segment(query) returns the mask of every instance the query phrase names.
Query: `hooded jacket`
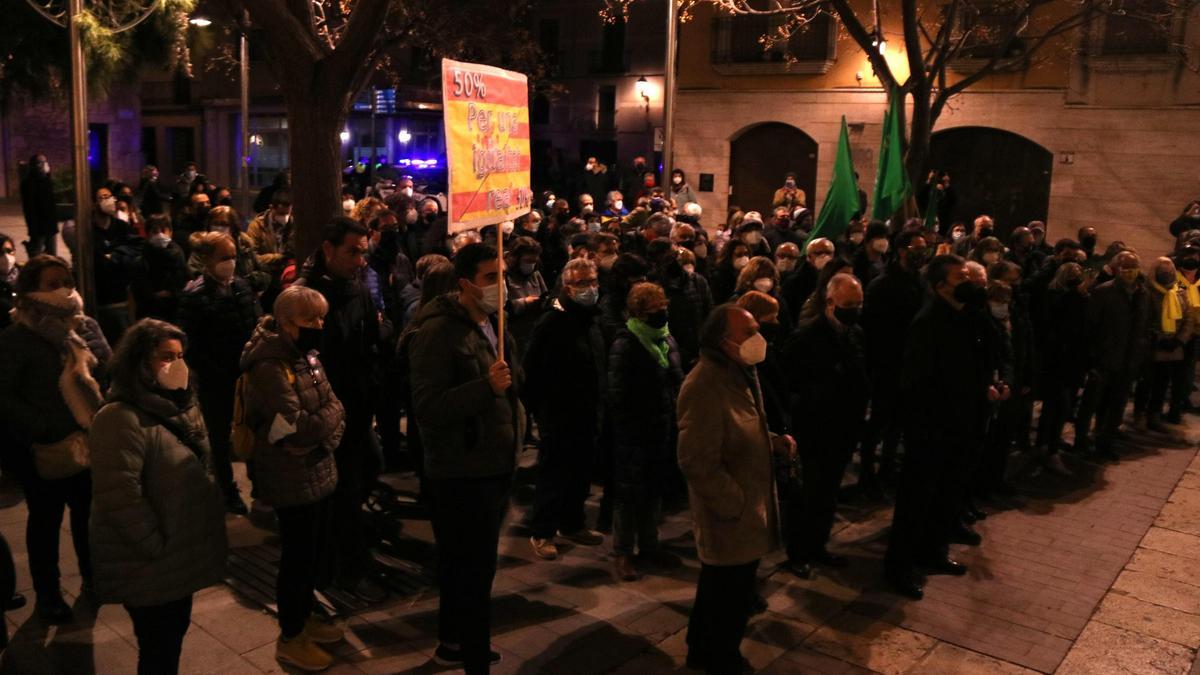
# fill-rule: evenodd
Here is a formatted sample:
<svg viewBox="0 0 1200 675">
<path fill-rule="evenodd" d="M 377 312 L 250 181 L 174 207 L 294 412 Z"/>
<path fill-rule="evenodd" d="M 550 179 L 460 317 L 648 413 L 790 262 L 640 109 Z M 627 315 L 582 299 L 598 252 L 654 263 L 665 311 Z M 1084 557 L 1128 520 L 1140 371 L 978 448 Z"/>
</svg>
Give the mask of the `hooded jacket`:
<svg viewBox="0 0 1200 675">
<path fill-rule="evenodd" d="M 254 450 L 255 486 L 264 501 L 276 507 L 288 507 L 314 503 L 333 493 L 338 477 L 333 453 L 340 443 L 345 427 L 345 411 L 331 388 L 316 351 L 303 355 L 288 335 L 280 331 L 273 317 L 267 315 L 258 326 L 242 354 L 240 364 L 247 377 L 243 393 L 243 404 L 248 426 L 254 430 L 258 442 Z M 277 420 L 295 430 L 291 434 L 271 441 L 271 431 Z"/>
<path fill-rule="evenodd" d="M 93 496 L 91 511 L 90 536 L 96 592 L 103 602 L 142 607 L 175 601 L 222 580 L 227 550 L 223 499 L 209 468 L 210 446 L 199 407 L 192 395 L 183 406 L 140 384 L 130 391 L 115 386 L 108 404 L 98 412 L 90 432 Z"/>
<path fill-rule="evenodd" d="M 493 392 L 488 379 L 489 369 L 498 356 L 488 338 L 459 302 L 457 293 L 436 297 L 425 305 L 410 326 L 408 356 L 411 363 L 411 393 L 425 449 L 425 475 L 433 479 L 500 476 L 513 473 L 516 453 L 524 435 L 523 424 L 525 413 L 517 396 L 521 375 L 515 343 L 510 334 L 506 335 L 505 358 L 513 375 L 513 386 L 501 396 Z"/>
</svg>

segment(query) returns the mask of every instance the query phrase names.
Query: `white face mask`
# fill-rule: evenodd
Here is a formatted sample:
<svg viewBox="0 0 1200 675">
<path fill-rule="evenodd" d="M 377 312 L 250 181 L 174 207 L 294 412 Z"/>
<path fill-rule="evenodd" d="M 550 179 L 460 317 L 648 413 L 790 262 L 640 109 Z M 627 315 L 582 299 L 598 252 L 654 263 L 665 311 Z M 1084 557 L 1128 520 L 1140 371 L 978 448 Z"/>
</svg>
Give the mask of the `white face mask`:
<svg viewBox="0 0 1200 675">
<path fill-rule="evenodd" d="M 489 315 L 494 314 L 499 308 L 499 284 L 492 284 L 481 288 L 482 292 L 482 296 L 478 301 L 478 305 L 480 310 Z"/>
<path fill-rule="evenodd" d="M 863 241 L 864 235 L 863 233 L 854 233 L 849 235 L 848 239 L 852 244 L 857 245 Z"/>
<path fill-rule="evenodd" d="M 997 252 L 990 252 L 982 255 L 982 260 L 986 265 L 990 265 L 998 261 L 1001 255 Z"/>
<path fill-rule="evenodd" d="M 999 303 L 989 302 L 989 308 L 992 315 L 995 319 L 1003 321 L 1009 318 L 1009 306 L 1005 303 Z"/>
<path fill-rule="evenodd" d="M 171 242 L 171 238 L 164 233 L 159 233 L 150 237 L 149 242 L 152 246 L 159 248 L 167 248 Z"/>
<path fill-rule="evenodd" d="M 515 228 L 514 222 L 510 221 L 505 221 L 501 224 L 501 228 L 505 236 L 511 235 Z"/>
<path fill-rule="evenodd" d="M 745 233 L 742 238 L 745 243 L 750 246 L 757 246 L 761 241 L 762 237 L 762 233 L 756 230 L 752 230 Z"/>
<path fill-rule="evenodd" d="M 593 213 L 594 209 L 594 205 L 589 203 L 583 205 L 581 209 L 581 214 L 587 215 Z"/>
<path fill-rule="evenodd" d="M 417 223 L 419 213 L 415 210 L 407 210 L 405 219 L 407 224 L 411 225 Z"/>
<path fill-rule="evenodd" d="M 217 279 L 223 281 L 229 281 L 234 277 L 236 266 L 236 260 L 226 260 L 214 264 L 213 276 Z"/>
<path fill-rule="evenodd" d="M 342 207 L 345 214 L 350 214 L 354 207 L 356 202 L 352 199 L 343 200 Z"/>
<path fill-rule="evenodd" d="M 820 254 L 810 259 L 810 264 L 818 271 L 822 270 L 832 258 L 832 256 L 828 254 Z"/>
<path fill-rule="evenodd" d="M 0 274 L 6 274 L 12 270 L 16 263 L 16 258 L 14 253 L 4 253 L 0 259 Z"/>
<path fill-rule="evenodd" d="M 182 359 L 175 359 L 160 369 L 156 375 L 159 386 L 166 390 L 171 391 L 184 389 L 188 386 L 189 378 L 189 371 L 186 362 Z"/>
<path fill-rule="evenodd" d="M 780 272 L 789 272 L 793 270 L 795 266 L 795 260 L 789 259 L 782 259 L 777 261 L 776 265 Z"/>
<path fill-rule="evenodd" d="M 882 255 L 888 251 L 889 247 L 889 240 L 882 238 L 872 241 L 872 247 L 874 251 Z"/>
<path fill-rule="evenodd" d="M 743 362 L 750 366 L 760 363 L 765 359 L 768 345 L 766 339 L 759 333 L 757 333 L 741 343 L 738 349 L 739 356 Z"/>
<path fill-rule="evenodd" d="M 278 225 L 286 225 L 291 219 L 291 213 L 283 215 L 274 214 L 273 217 L 274 222 Z"/>
<path fill-rule="evenodd" d="M 740 270 L 746 266 L 749 262 L 749 258 L 745 256 L 741 256 L 733 259 L 733 265 L 734 269 Z"/>
<path fill-rule="evenodd" d="M 690 275 L 695 274 L 695 266 L 691 264 L 687 264 L 682 266 L 685 272 Z"/>
<path fill-rule="evenodd" d="M 412 197 L 414 193 L 414 189 L 411 187 L 406 187 L 400 190 L 402 194 L 407 197 Z"/>
<path fill-rule="evenodd" d="M 109 215 L 114 215 L 116 212 L 116 201 L 114 197 L 107 197 L 99 200 L 99 207 L 102 212 Z"/>
<path fill-rule="evenodd" d="M 124 222 L 129 222 L 130 219 L 129 212 L 125 211 L 117 211 L 115 214 L 115 218 Z"/>
<path fill-rule="evenodd" d="M 682 182 L 682 177 L 678 176 L 674 176 L 672 179 L 673 184 L 677 185 L 681 185 L 683 181 Z"/>
<path fill-rule="evenodd" d="M 595 166 L 595 164 L 591 163 L 587 163 L 585 166 L 585 170 L 590 172 L 594 170 Z"/>
<path fill-rule="evenodd" d="M 758 278 L 753 283 L 755 289 L 763 293 L 768 293 L 774 288 L 774 281 L 770 278 Z"/>
<path fill-rule="evenodd" d="M 623 200 L 618 200 L 613 203 L 613 210 L 616 212 L 623 210 Z"/>
<path fill-rule="evenodd" d="M 528 220 L 525 228 L 532 232 L 537 232 L 540 226 L 540 220 Z"/>
<path fill-rule="evenodd" d="M 952 240 L 956 242 L 962 240 L 965 236 L 965 231 L 959 230 L 955 230 L 951 236 Z"/>
<path fill-rule="evenodd" d="M 41 168 L 42 173 L 48 175 L 51 170 L 49 162 L 43 162 Z"/>
</svg>

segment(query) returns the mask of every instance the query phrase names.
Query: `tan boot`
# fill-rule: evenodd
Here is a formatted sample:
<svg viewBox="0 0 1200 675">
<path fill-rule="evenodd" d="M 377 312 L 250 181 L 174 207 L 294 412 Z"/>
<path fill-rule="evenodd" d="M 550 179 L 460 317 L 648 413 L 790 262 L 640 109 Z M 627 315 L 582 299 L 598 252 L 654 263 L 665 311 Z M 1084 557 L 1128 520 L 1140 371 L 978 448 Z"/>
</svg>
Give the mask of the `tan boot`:
<svg viewBox="0 0 1200 675">
<path fill-rule="evenodd" d="M 311 641 L 318 644 L 326 644 L 338 642 L 344 639 L 344 627 L 338 623 L 327 623 L 312 615 L 310 615 L 305 624 L 302 634 Z"/>
<path fill-rule="evenodd" d="M 530 541 L 533 552 L 540 560 L 552 561 L 557 559 L 558 555 L 558 550 L 552 538 L 544 539 L 536 537 L 531 537 Z"/>
<path fill-rule="evenodd" d="M 290 665 L 301 670 L 312 672 L 322 671 L 330 667 L 333 661 L 333 657 L 318 646 L 303 633 L 290 640 L 281 637 L 277 640 L 276 651 L 276 658 L 279 662 Z"/>
</svg>

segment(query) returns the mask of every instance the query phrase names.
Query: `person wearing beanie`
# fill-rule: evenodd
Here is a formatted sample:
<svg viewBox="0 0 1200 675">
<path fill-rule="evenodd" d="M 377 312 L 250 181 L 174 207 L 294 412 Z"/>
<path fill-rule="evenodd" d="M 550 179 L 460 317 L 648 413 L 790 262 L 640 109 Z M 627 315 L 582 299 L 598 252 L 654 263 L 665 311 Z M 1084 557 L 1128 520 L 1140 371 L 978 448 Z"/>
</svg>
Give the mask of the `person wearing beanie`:
<svg viewBox="0 0 1200 675">
<path fill-rule="evenodd" d="M 772 253 L 770 245 L 765 240 L 764 233 L 764 222 L 760 213 L 756 211 L 749 211 L 745 215 L 736 230 L 736 237 L 749 248 L 750 257 L 762 256 L 771 257 Z"/>
</svg>

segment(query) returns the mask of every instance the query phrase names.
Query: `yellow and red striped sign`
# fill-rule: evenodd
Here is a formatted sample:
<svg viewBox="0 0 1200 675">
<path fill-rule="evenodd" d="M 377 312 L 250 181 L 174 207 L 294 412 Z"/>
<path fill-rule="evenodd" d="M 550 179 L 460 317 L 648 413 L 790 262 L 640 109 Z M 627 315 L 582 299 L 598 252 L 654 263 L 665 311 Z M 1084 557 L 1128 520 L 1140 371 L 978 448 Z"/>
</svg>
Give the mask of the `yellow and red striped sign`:
<svg viewBox="0 0 1200 675">
<path fill-rule="evenodd" d="M 529 212 L 532 205 L 530 173 L 530 139 L 527 77 L 522 74 L 489 66 L 442 59 L 442 75 L 449 190 L 449 234 L 499 223 Z"/>
</svg>

